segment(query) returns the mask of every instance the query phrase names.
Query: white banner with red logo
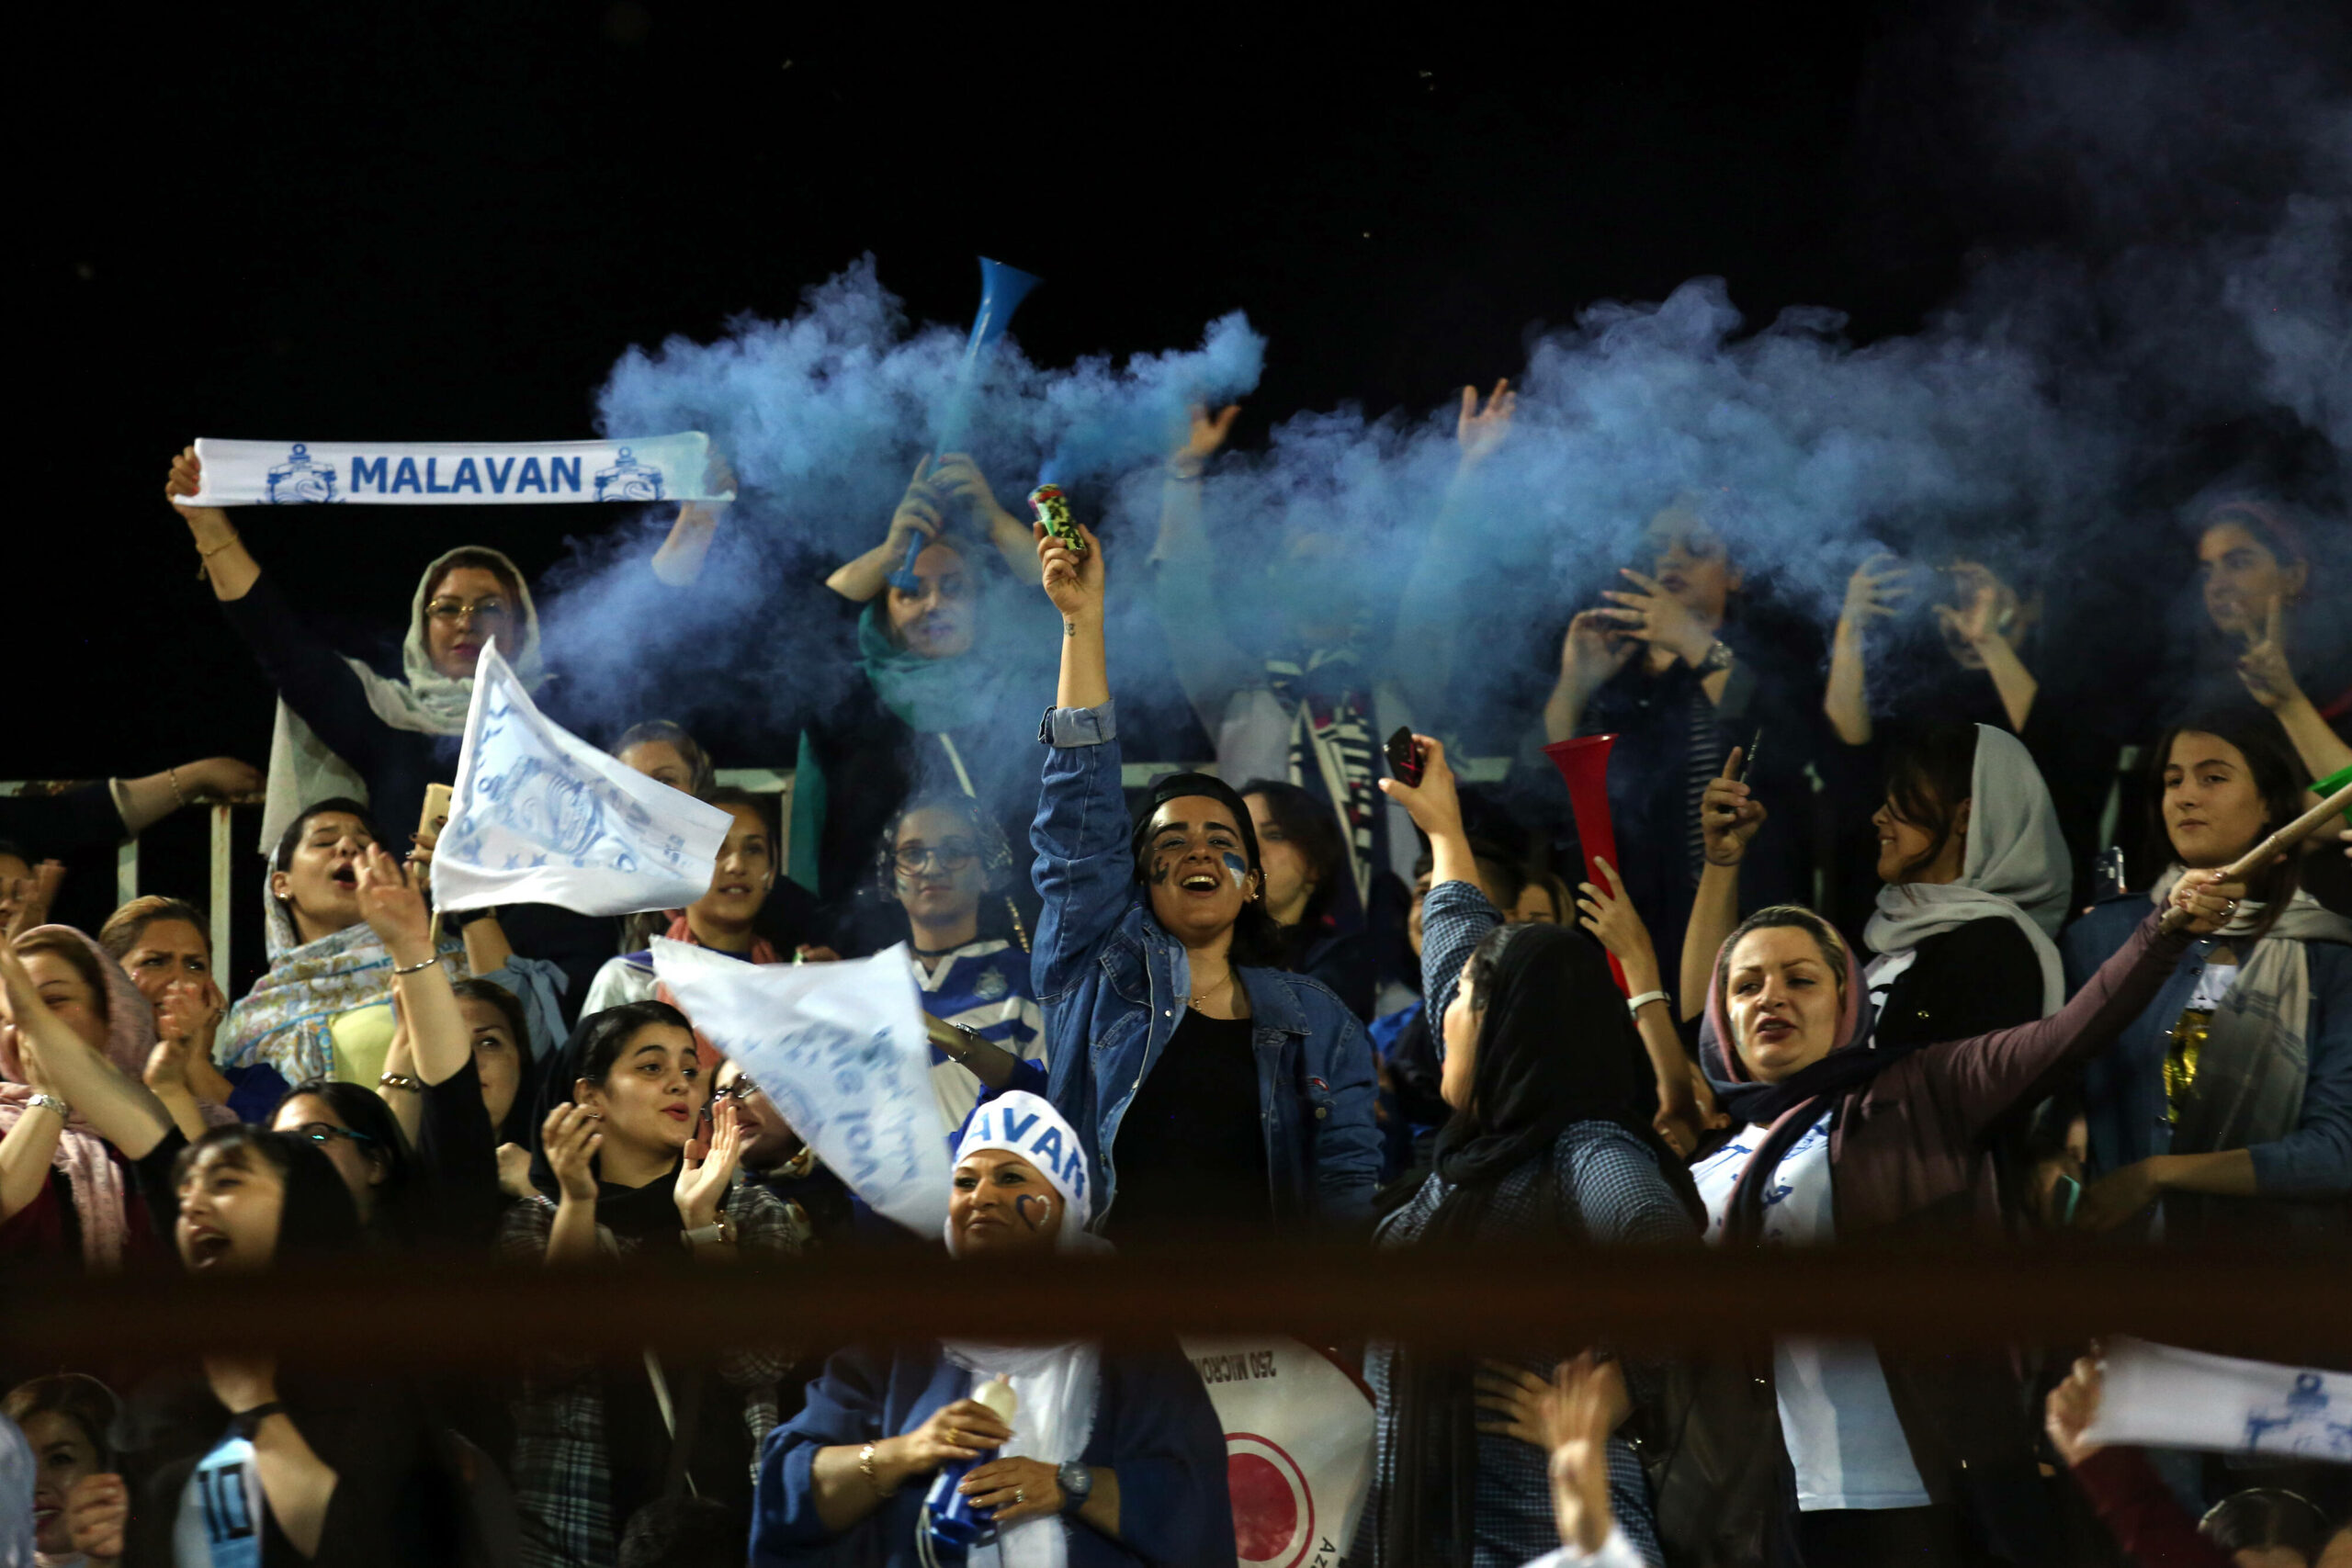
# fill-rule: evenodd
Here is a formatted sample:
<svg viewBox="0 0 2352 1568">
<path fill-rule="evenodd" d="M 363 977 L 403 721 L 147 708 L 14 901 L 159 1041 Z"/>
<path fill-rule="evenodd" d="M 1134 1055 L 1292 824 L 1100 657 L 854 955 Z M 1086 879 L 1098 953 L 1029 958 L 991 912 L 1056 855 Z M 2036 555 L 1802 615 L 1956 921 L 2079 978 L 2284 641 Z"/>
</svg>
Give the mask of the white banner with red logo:
<svg viewBox="0 0 2352 1568">
<path fill-rule="evenodd" d="M 1202 1377 L 1227 1436 L 1229 1482 L 1238 1559 L 1242 1568 L 1335 1568 L 1349 1547 L 1370 1485 L 1374 1430 L 1373 1402 L 1366 1387 L 1328 1357 L 1297 1340 L 1277 1336 L 1221 1337 L 1182 1336 L 1179 1343 Z"/>
</svg>

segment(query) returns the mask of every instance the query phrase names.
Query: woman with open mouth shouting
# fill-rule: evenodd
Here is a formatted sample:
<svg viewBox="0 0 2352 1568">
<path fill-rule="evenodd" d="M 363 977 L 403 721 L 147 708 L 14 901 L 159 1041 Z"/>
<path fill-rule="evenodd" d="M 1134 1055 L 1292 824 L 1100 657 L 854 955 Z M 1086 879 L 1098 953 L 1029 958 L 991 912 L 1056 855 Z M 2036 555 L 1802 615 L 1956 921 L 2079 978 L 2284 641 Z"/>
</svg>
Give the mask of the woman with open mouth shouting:
<svg viewBox="0 0 2352 1568">
<path fill-rule="evenodd" d="M 1272 967 L 1281 941 L 1264 904 L 1265 881 L 1250 813 L 1230 786 L 1210 775 L 1184 773 L 1158 780 L 1140 816 L 1130 824 L 1105 664 L 1102 553 L 1090 532 L 1078 551 L 1038 528 L 1045 591 L 1064 620 L 1057 702 L 1040 728 L 1048 749 L 1033 840 L 1036 886 L 1045 902 L 1033 962 L 1045 1018 L 1053 1104 L 1078 1130 L 1102 1181 L 1099 1213 L 1114 1239 L 1195 1233 L 1230 1236 L 1234 1224 L 1360 1228 L 1368 1222 L 1379 1156 L 1373 1055 L 1363 1025 L 1326 987 Z"/>
<path fill-rule="evenodd" d="M 537 1193 L 510 1208 L 499 1245 L 507 1260 L 574 1268 L 605 1258 L 684 1250 L 699 1263 L 728 1265 L 745 1256 L 797 1257 L 803 1238 L 784 1203 L 760 1186 L 737 1179 L 743 1131 L 733 1100 L 723 1101 L 704 1131 L 709 1089 L 686 1018 L 667 1002 L 629 1002 L 584 1018 L 543 1072 L 531 1175 Z M 752 1461 L 777 1418 L 778 1382 L 796 1358 L 790 1348 L 720 1348 L 708 1366 L 665 1366 L 653 1356 L 616 1365 L 535 1358 L 526 1368 L 509 1474 L 524 1525 L 526 1566 L 614 1562 L 622 1528 L 640 1506 L 662 1495 L 672 1474 L 684 1474 L 693 1493 L 748 1507 Z"/>
</svg>

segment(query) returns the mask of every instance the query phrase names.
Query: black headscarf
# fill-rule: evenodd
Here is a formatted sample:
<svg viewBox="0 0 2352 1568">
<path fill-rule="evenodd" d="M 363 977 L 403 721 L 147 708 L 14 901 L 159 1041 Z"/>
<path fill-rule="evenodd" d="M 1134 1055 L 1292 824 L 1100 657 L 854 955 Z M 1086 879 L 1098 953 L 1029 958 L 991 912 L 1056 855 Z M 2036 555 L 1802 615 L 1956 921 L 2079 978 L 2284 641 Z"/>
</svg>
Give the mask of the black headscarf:
<svg viewBox="0 0 2352 1568">
<path fill-rule="evenodd" d="M 1687 1168 L 1650 1125 L 1657 1105 L 1655 1075 L 1599 942 L 1578 928 L 1548 924 L 1498 927 L 1473 958 L 1486 963 L 1476 997 L 1482 1010 L 1468 1106 L 1453 1113 L 1438 1137 L 1434 1176 L 1449 1187 L 1422 1233 L 1420 1244 L 1460 1245 L 1475 1240 L 1497 1187 L 1506 1176 L 1535 1160 L 1547 1165 L 1560 1134 L 1579 1120 L 1614 1122 L 1648 1147 L 1697 1230 L 1704 1227 L 1704 1207 Z M 1470 1562 L 1477 1440 L 1468 1367 L 1458 1359 L 1424 1354 L 1401 1348 L 1392 1375 L 1398 1438 L 1391 1497 L 1381 1523 L 1388 1562 Z M 1542 1187 L 1547 1201 L 1558 1190 L 1557 1173 L 1547 1171 Z"/>
</svg>

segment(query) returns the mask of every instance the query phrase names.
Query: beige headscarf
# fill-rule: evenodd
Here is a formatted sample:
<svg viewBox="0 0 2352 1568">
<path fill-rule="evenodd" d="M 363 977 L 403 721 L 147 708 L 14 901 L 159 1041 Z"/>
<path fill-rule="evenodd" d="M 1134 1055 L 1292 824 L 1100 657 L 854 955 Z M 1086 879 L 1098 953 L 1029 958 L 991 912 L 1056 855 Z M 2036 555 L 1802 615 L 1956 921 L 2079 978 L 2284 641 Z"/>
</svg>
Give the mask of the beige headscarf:
<svg viewBox="0 0 2352 1568">
<path fill-rule="evenodd" d="M 500 550 L 469 545 L 447 552 L 431 563 L 420 578 L 413 600 L 410 624 L 402 647 L 402 679 L 388 681 L 359 659 L 345 659 L 362 684 L 370 708 L 390 728 L 449 737 L 462 734 L 472 694 L 473 677 L 449 678 L 435 669 L 428 653 L 425 605 L 432 590 L 456 556 L 470 554 L 493 558 L 516 587 L 524 624 L 516 652 L 500 649 L 527 690 L 535 693 L 545 680 L 536 605 L 526 578 Z M 333 751 L 281 699 L 277 704 L 267 772 L 260 850 L 271 853 L 284 831 L 309 805 L 338 796 L 369 802 L 366 783 L 349 764 Z"/>
</svg>

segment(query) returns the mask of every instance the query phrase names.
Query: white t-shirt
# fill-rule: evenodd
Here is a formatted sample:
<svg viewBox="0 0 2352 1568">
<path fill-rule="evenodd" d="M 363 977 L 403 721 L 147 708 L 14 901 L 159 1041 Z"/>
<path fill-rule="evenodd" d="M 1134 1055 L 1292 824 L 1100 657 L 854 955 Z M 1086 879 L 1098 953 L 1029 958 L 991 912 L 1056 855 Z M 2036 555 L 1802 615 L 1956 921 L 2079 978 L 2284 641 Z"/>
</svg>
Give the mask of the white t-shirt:
<svg viewBox="0 0 2352 1568">
<path fill-rule="evenodd" d="M 1864 1339 L 1786 1338 L 1774 1342 L 1775 1396 L 1802 1511 L 1887 1509 L 1927 1506 L 1930 1500 L 1913 1461 L 1875 1349 Z M 1785 1154 L 1764 1196 L 1763 1240 L 1769 1245 L 1811 1245 L 1834 1241 L 1834 1208 L 1829 1156 L 1829 1115 L 1826 1111 Z M 1720 1244 L 1732 1190 L 1767 1130 L 1751 1124 L 1692 1171 L 1709 1214 L 1708 1241 Z"/>
</svg>

